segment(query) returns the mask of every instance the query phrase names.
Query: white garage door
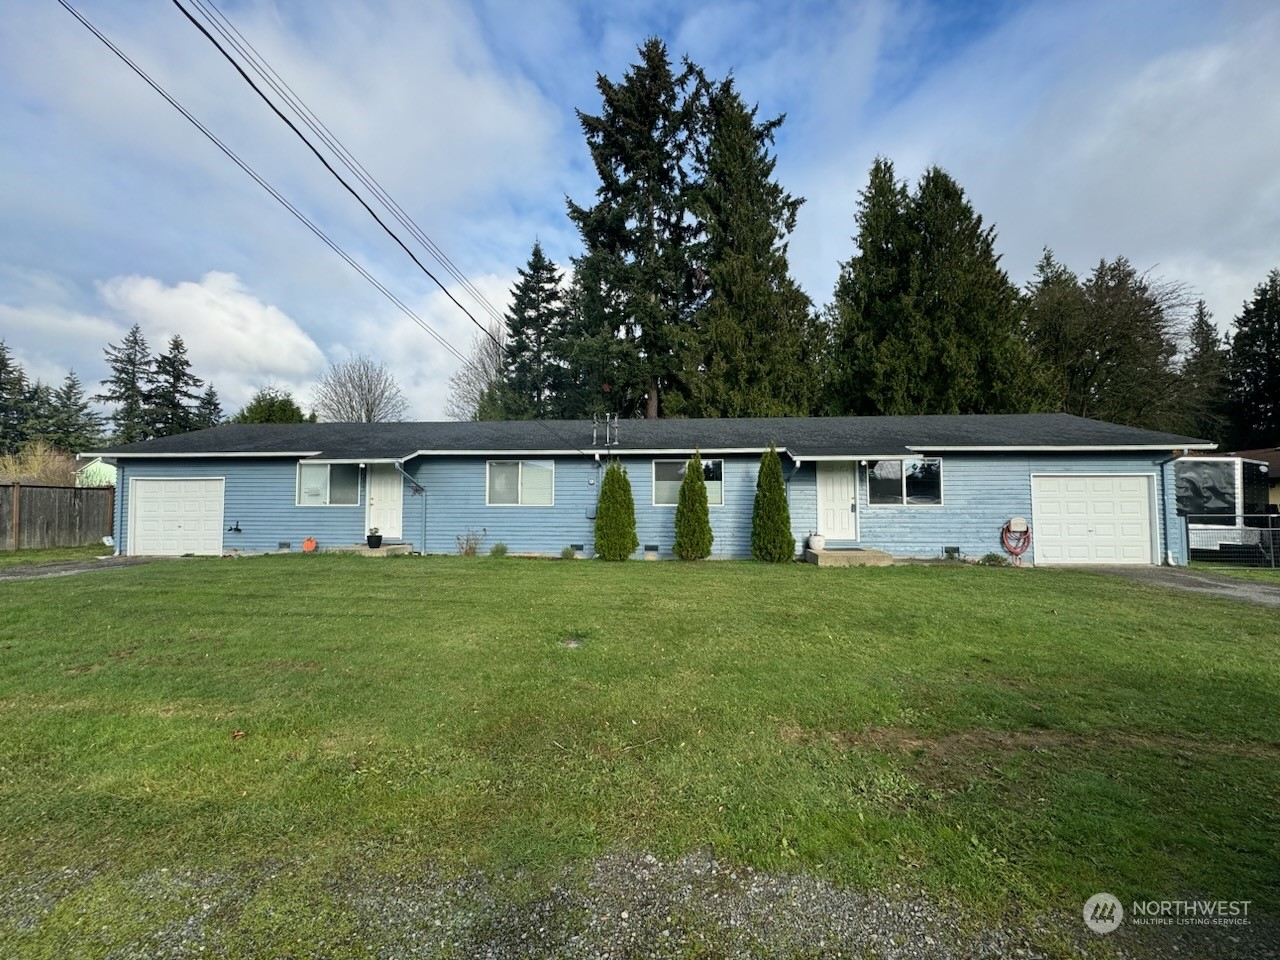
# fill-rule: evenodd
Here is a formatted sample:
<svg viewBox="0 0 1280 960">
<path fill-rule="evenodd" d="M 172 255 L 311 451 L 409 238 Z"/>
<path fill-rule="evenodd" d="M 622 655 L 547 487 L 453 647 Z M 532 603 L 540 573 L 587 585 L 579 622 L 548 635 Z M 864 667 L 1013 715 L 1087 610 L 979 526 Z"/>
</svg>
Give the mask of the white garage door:
<svg viewBox="0 0 1280 960">
<path fill-rule="evenodd" d="M 131 481 L 130 500 L 131 533 L 127 552 L 136 555 L 222 555 L 224 481 L 220 479 L 194 479 L 160 480 L 136 479 Z"/>
<path fill-rule="evenodd" d="M 1042 475 L 1033 478 L 1033 524 L 1035 564 L 1148 564 L 1153 563 L 1151 503 L 1151 480 L 1148 476 L 1066 475 Z"/>
</svg>

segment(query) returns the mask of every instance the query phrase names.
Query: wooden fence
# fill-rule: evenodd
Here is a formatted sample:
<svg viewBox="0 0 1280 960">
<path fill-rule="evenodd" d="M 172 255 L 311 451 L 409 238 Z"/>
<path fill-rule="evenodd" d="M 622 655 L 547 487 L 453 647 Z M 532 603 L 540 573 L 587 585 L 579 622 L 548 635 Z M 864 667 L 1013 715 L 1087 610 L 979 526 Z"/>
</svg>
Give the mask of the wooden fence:
<svg viewBox="0 0 1280 960">
<path fill-rule="evenodd" d="M 85 546 L 100 543 L 102 538 L 113 534 L 115 487 L 53 487 L 12 483 L 0 485 L 0 549 L 6 551 L 60 547 Z"/>
</svg>

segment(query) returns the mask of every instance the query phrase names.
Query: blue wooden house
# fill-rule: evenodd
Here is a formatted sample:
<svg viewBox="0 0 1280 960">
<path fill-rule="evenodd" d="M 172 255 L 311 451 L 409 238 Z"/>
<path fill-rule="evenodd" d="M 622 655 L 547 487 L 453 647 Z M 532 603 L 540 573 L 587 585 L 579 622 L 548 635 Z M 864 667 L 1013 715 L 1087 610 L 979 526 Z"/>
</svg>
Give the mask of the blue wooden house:
<svg viewBox="0 0 1280 960">
<path fill-rule="evenodd" d="M 323 548 L 362 542 L 369 528 L 422 553 L 454 553 L 459 535 L 483 532 L 484 544 L 504 543 L 512 553 L 559 555 L 566 545 L 591 556 L 595 510 L 604 465 L 613 458 L 626 466 L 634 494 L 641 555 L 671 556 L 677 491 L 690 455 L 701 451 L 717 558 L 749 557 L 752 509 L 760 454 L 773 443 L 781 456 L 798 552 L 810 533 L 823 534 L 828 547 L 873 547 L 901 557 L 938 558 L 951 548 L 970 557 L 1001 550 L 1001 530 L 1013 517 L 1027 520 L 1034 538 L 1024 563 L 1047 564 L 1184 564 L 1188 555 L 1185 533 L 1175 510 L 1174 459 L 1188 451 L 1213 449 L 1210 442 L 1058 414 L 815 418 L 626 420 L 608 430 L 589 421 L 254 425 L 235 424 L 92 452 L 117 466 L 116 547 L 122 554 L 153 555 L 252 553 L 298 550 L 309 537 Z"/>
</svg>

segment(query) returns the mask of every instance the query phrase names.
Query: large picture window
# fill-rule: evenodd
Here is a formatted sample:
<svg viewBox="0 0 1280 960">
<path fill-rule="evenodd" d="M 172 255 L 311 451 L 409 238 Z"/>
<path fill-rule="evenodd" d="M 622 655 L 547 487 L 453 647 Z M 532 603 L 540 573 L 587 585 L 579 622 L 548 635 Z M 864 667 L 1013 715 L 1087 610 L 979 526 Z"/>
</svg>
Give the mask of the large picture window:
<svg viewBox="0 0 1280 960">
<path fill-rule="evenodd" d="M 867 468 L 869 503 L 873 505 L 940 505 L 942 501 L 942 473 L 941 460 L 934 458 L 905 458 L 869 461 Z"/>
<path fill-rule="evenodd" d="M 690 460 L 653 460 L 653 504 L 657 506 L 674 506 L 678 504 L 679 490 Z M 723 506 L 723 460 L 702 460 L 703 475 L 707 490 L 708 504 L 712 506 Z"/>
<path fill-rule="evenodd" d="M 296 504 L 300 506 L 353 506 L 359 504 L 359 467 L 355 464 L 300 463 L 298 467 L 296 497 Z"/>
<path fill-rule="evenodd" d="M 487 486 L 486 503 L 490 506 L 552 506 L 554 502 L 554 461 L 510 460 L 506 461 L 489 461 L 487 465 Z"/>
</svg>

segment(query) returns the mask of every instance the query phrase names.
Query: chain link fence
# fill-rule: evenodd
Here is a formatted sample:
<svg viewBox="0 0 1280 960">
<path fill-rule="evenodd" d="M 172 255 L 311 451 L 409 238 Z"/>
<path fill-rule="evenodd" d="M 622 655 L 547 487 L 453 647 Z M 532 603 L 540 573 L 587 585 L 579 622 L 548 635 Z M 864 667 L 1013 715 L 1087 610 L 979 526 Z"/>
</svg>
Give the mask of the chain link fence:
<svg viewBox="0 0 1280 960">
<path fill-rule="evenodd" d="M 1184 517 L 1191 559 L 1193 563 L 1216 564 L 1237 567 L 1279 569 L 1280 565 L 1280 515 L 1271 513 L 1263 514 L 1192 514 Z"/>
</svg>

